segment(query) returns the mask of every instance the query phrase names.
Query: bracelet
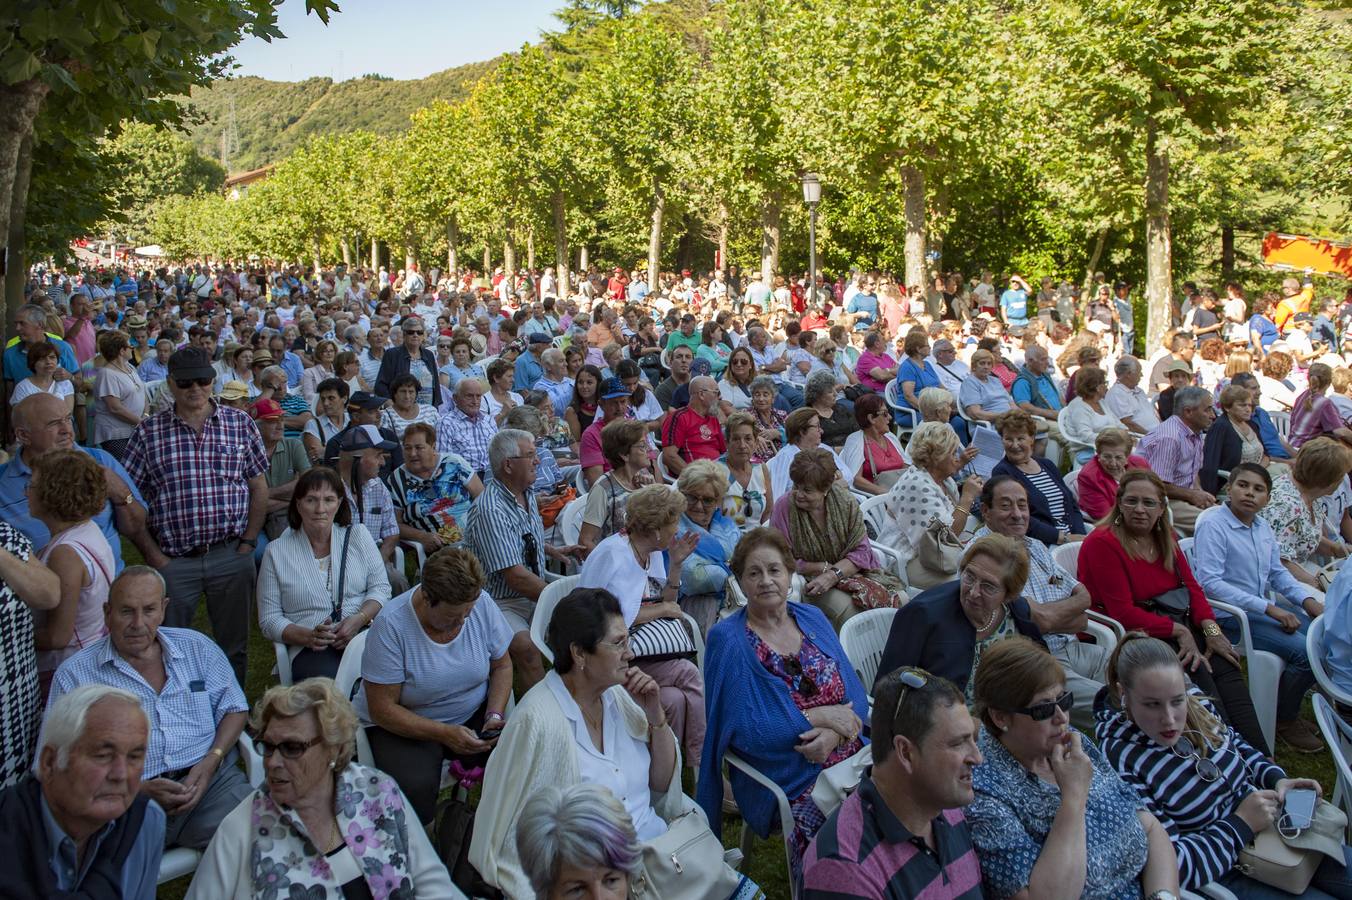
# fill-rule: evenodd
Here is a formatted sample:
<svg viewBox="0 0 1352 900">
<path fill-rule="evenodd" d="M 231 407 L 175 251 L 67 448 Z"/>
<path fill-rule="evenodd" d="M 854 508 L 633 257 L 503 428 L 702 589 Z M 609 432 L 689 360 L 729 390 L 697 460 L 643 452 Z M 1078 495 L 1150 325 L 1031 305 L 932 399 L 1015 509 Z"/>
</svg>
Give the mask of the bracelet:
<svg viewBox="0 0 1352 900">
<path fill-rule="evenodd" d="M 257 544 L 256 539 L 252 539 L 243 537 L 240 537 L 237 542 L 241 544 L 256 548 Z"/>
<path fill-rule="evenodd" d="M 213 746 L 208 753 L 214 754 L 219 760 L 223 761 L 224 755 L 224 751 L 217 747 Z"/>
<path fill-rule="evenodd" d="M 655 724 L 650 722 L 648 725 L 648 733 L 650 737 L 654 731 L 659 730 L 666 727 L 668 724 L 664 716 L 663 722 Z"/>
<path fill-rule="evenodd" d="M 1202 631 L 1205 636 L 1210 637 L 1220 636 L 1224 633 L 1214 620 L 1208 620 L 1202 624 Z"/>
<path fill-rule="evenodd" d="M 488 711 L 485 716 L 485 721 L 495 718 L 499 720 L 505 720 L 503 714 L 495 710 L 493 711 Z"/>
<path fill-rule="evenodd" d="M 970 509 L 961 506 L 955 505 L 955 512 L 960 512 L 968 516 L 970 515 Z"/>
</svg>

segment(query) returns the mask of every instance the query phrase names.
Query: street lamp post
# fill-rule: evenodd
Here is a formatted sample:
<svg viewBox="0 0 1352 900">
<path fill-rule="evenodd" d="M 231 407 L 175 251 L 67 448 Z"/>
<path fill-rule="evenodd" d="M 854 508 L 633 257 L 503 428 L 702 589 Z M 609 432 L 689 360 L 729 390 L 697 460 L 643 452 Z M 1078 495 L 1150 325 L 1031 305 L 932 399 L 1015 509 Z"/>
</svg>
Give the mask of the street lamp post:
<svg viewBox="0 0 1352 900">
<path fill-rule="evenodd" d="M 817 214 L 817 208 L 821 195 L 821 185 L 817 175 L 810 172 L 803 175 L 801 181 L 804 201 L 809 208 L 809 258 L 810 267 L 807 300 L 810 305 L 815 303 L 816 295 L 815 277 L 817 265 L 816 260 L 815 229 Z"/>
</svg>

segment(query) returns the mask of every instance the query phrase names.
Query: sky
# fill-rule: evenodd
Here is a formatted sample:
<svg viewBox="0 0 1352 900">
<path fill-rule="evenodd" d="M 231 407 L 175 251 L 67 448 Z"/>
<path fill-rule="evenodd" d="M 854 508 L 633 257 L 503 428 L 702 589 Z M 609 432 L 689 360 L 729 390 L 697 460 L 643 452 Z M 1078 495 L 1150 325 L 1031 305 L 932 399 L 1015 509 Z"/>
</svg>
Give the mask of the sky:
<svg viewBox="0 0 1352 900">
<path fill-rule="evenodd" d="M 252 75 L 274 80 L 297 81 L 314 76 L 345 80 L 373 72 L 399 79 L 414 79 L 466 63 L 485 60 L 539 39 L 540 32 L 558 27 L 552 13 L 564 4 L 559 0 L 339 0 L 340 12 L 332 15 L 326 28 L 316 16 L 306 14 L 304 0 L 284 0 L 279 15 L 279 26 L 288 38 L 270 43 L 250 37 L 231 51 L 238 64 L 235 75 Z"/>
</svg>

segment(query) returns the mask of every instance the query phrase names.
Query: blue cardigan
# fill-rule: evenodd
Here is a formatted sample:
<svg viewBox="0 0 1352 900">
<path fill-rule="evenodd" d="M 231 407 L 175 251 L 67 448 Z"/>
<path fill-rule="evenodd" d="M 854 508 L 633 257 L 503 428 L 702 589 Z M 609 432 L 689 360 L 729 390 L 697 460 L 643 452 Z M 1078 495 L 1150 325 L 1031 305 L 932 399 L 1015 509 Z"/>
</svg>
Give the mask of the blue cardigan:
<svg viewBox="0 0 1352 900">
<path fill-rule="evenodd" d="M 1028 535 L 1037 539 L 1049 546 L 1057 545 L 1058 533 L 1051 515 L 1051 508 L 1046 498 L 1033 484 L 1026 474 L 1003 457 L 993 468 L 992 476 L 1007 475 L 1018 479 L 1028 494 L 1030 518 L 1028 528 Z M 1070 533 L 1080 535 L 1088 532 L 1076 499 L 1064 482 L 1057 467 L 1045 458 L 1033 457 L 1063 496 L 1064 518 Z"/>
<path fill-rule="evenodd" d="M 696 797 L 716 835 L 721 837 L 723 786 L 721 774 L 724 753 L 730 749 L 775 782 L 791 801 L 810 788 L 823 768 L 794 750 L 802 733 L 813 727 L 792 700 L 788 687 L 760 664 L 745 633 L 747 612 L 744 608 L 715 625 L 708 633 L 704 666 L 707 727 Z M 862 722 L 869 723 L 868 697 L 826 616 L 811 605 L 789 602 L 786 608 L 804 635 L 828 656 L 837 661 L 849 701 Z M 730 782 L 743 818 L 762 839 L 768 836 L 775 821 L 777 807 L 773 796 L 737 769 L 730 770 Z"/>
</svg>

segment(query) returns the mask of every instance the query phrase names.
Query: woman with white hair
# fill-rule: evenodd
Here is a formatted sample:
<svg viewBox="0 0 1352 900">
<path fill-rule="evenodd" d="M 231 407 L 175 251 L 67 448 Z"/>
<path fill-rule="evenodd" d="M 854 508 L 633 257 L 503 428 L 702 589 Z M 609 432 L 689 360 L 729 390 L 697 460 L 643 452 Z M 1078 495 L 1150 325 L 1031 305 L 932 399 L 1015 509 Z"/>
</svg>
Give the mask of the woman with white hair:
<svg viewBox="0 0 1352 900">
<path fill-rule="evenodd" d="M 538 900 L 584 896 L 596 900 L 625 900 L 629 895 L 630 880 L 640 875 L 642 849 L 629 814 L 605 786 L 582 781 L 567 788 L 548 786 L 526 803 L 516 825 L 517 851 Z"/>
</svg>

